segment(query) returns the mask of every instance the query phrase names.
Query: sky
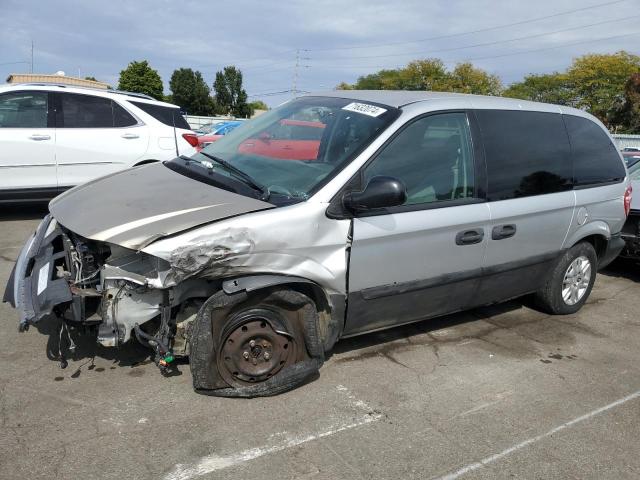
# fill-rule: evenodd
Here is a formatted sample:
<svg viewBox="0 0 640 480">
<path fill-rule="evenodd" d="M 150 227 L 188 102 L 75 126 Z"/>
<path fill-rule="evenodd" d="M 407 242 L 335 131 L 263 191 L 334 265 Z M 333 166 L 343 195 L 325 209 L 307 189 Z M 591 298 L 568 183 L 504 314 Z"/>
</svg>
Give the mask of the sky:
<svg viewBox="0 0 640 480">
<path fill-rule="evenodd" d="M 83 0 L 0 0 L 0 82 L 10 74 L 30 72 L 31 46 L 33 41 L 34 73 L 53 73 L 62 70 L 68 75 L 93 76 L 116 87 L 119 73 L 130 61 L 146 59 L 161 74 L 167 95 L 170 76 L 176 68 L 187 67 L 201 71 L 210 87 L 217 71 L 228 65 L 235 65 L 243 71 L 245 88 L 251 100 L 262 100 L 273 106 L 291 98 L 294 91 L 330 90 L 343 81 L 352 83 L 360 76 L 385 68 L 397 68 L 415 59 L 438 57 L 451 69 L 458 62 L 468 61 L 500 77 L 506 86 L 530 73 L 544 73 L 566 69 L 575 57 L 588 53 L 611 53 L 622 49 L 640 55 L 640 0 L 395 0 L 328 0 L 275 2 L 240 0 L 229 2 L 180 0 Z"/>
</svg>

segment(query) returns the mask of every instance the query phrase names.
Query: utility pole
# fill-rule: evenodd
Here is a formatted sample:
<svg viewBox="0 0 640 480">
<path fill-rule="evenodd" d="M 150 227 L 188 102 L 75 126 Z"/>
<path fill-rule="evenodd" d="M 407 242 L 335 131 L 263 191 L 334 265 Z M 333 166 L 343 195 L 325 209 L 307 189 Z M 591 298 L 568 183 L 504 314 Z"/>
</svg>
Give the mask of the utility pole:
<svg viewBox="0 0 640 480">
<path fill-rule="evenodd" d="M 31 72 L 33 75 L 34 65 L 34 49 L 33 40 L 31 40 Z"/>
<path fill-rule="evenodd" d="M 298 74 L 300 55 L 300 50 L 296 49 L 295 65 L 294 69 L 293 84 L 292 92 L 294 98 L 297 97 L 297 90 Z"/>
<path fill-rule="evenodd" d="M 298 90 L 299 68 L 302 67 L 307 68 L 310 66 L 305 64 L 301 65 L 299 60 L 310 60 L 310 57 L 300 57 L 300 49 L 296 49 L 295 63 L 294 70 L 293 81 L 292 92 L 294 99 L 298 94 Z M 303 52 L 307 52 L 306 48 Z"/>
</svg>

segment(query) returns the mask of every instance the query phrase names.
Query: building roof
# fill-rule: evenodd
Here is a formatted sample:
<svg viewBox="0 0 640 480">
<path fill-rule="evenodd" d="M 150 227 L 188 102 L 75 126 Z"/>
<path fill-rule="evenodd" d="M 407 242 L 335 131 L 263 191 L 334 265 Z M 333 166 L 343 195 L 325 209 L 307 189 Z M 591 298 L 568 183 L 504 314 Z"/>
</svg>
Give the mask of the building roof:
<svg viewBox="0 0 640 480">
<path fill-rule="evenodd" d="M 101 89 L 105 90 L 111 87 L 106 83 L 82 78 L 63 75 L 49 74 L 10 74 L 5 81 L 10 84 L 27 83 L 60 84 L 77 86 Z"/>
</svg>

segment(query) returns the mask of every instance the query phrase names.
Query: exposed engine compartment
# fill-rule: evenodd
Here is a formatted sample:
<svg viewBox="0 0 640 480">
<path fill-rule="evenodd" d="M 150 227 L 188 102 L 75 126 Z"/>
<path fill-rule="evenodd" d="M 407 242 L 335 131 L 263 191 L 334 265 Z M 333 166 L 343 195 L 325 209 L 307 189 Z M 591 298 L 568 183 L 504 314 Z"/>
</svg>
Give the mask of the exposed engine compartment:
<svg viewBox="0 0 640 480">
<path fill-rule="evenodd" d="M 60 225 L 54 219 L 46 218 L 26 248 L 17 276 L 24 274 L 24 280 L 15 282 L 18 288 L 17 302 L 22 304 L 26 313 L 20 327 L 24 329 L 52 313 L 62 320 L 61 327 L 96 337 L 97 342 L 106 347 L 117 347 L 131 340 L 134 335 L 139 342 L 153 349 L 159 366 L 164 369 L 175 357 L 188 355 L 188 338 L 189 326 L 203 301 L 220 287 L 220 282 L 202 279 L 191 279 L 168 288 L 158 288 L 169 269 L 169 265 L 166 261 L 143 252 L 139 252 L 116 245 L 84 238 Z"/>
</svg>

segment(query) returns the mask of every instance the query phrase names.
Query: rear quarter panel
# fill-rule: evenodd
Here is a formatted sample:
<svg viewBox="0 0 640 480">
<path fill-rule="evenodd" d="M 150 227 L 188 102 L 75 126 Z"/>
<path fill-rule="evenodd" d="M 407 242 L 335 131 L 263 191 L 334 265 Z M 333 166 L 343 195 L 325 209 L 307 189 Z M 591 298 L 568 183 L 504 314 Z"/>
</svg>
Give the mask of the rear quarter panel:
<svg viewBox="0 0 640 480">
<path fill-rule="evenodd" d="M 624 212 L 624 194 L 628 183 L 628 179 L 620 183 L 615 184 L 575 190 L 576 200 L 576 209 L 563 248 L 568 248 L 587 236 L 597 234 L 602 235 L 609 239 L 611 235 L 620 232 L 626 219 Z"/>
</svg>

